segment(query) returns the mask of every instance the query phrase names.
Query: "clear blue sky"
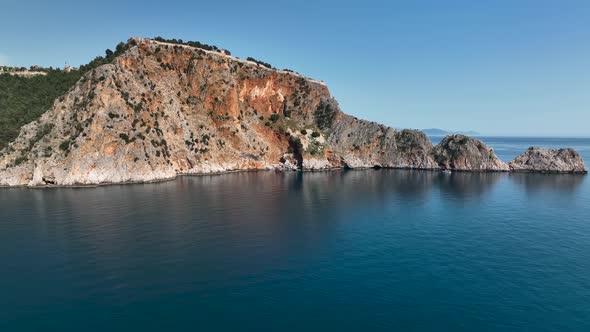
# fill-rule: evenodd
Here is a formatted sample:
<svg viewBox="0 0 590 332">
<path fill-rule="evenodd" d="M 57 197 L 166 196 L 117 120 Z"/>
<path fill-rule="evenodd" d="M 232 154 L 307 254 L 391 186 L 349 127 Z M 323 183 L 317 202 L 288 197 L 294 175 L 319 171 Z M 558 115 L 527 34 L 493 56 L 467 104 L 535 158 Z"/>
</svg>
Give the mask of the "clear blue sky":
<svg viewBox="0 0 590 332">
<path fill-rule="evenodd" d="M 311 77 L 325 80 L 345 112 L 400 128 L 440 128 L 454 130 L 471 129 L 494 135 L 551 135 L 590 136 L 590 1 L 542 0 L 472 1 L 318 1 L 308 4 L 292 1 L 110 1 L 50 1 L 0 0 L 0 63 L 27 67 L 32 64 L 62 66 L 66 60 L 75 66 L 84 63 L 131 36 L 179 38 L 218 45 L 241 57 L 253 56 L 281 68 L 290 68 Z"/>
</svg>

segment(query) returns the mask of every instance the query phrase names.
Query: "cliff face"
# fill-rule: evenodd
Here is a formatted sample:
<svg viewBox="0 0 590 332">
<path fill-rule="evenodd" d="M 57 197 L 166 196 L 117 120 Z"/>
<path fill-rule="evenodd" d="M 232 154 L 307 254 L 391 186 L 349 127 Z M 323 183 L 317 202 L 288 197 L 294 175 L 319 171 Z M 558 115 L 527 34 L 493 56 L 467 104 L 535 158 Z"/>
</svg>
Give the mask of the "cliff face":
<svg viewBox="0 0 590 332">
<path fill-rule="evenodd" d="M 0 185 L 65 185 L 149 181 L 171 178 L 179 174 L 192 174 L 251 169 L 322 169 L 346 166 L 355 167 L 371 167 L 375 166 L 432 168 L 436 166 L 428 155 L 431 145 L 423 133 L 408 131 L 398 132 L 383 126 L 353 118 L 342 113 L 322 82 L 311 80 L 291 72 L 273 70 L 217 52 L 147 40 L 136 39 L 130 42 L 135 45 L 111 64 L 104 65 L 88 73 L 40 119 L 23 127 L 19 136 L 0 156 Z"/>
<path fill-rule="evenodd" d="M 496 159 L 494 152 L 473 140 L 440 144 L 435 148 L 423 132 L 412 130 L 399 131 L 375 123 L 357 119 L 342 112 L 324 84 L 290 72 L 271 69 L 217 52 L 141 39 L 130 40 L 130 48 L 110 64 L 101 66 L 87 73 L 67 94 L 55 101 L 54 106 L 37 120 L 23 127 L 17 139 L 0 152 L 0 185 L 70 185 L 152 181 L 172 178 L 179 174 L 194 174 L 253 169 L 325 169 L 343 167 L 379 167 L 437 169 L 441 167 L 465 170 L 507 170 L 507 166 Z"/>
</svg>

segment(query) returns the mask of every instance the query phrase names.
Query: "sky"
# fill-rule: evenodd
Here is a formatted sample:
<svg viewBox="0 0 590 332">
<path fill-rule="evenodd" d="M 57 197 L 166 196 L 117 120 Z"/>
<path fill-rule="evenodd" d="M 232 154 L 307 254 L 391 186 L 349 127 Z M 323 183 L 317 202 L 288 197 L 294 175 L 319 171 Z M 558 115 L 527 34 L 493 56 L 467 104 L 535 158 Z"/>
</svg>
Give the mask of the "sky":
<svg viewBox="0 0 590 332">
<path fill-rule="evenodd" d="M 62 1 L 0 0 L 0 64 L 22 66 L 37 64 L 45 66 L 81 65 L 132 36 L 176 38 L 199 41 L 230 50 L 232 54 L 242 58 L 250 56 L 270 63 L 278 68 L 289 68 L 310 77 L 323 80 L 346 113 L 398 128 L 440 128 L 450 130 L 475 130 L 484 135 L 551 136 L 590 136 L 590 1 L 546 0 L 468 1 L 439 0 L 421 1 L 320 1 L 307 2 L 287 1 L 174 1 Z"/>
</svg>

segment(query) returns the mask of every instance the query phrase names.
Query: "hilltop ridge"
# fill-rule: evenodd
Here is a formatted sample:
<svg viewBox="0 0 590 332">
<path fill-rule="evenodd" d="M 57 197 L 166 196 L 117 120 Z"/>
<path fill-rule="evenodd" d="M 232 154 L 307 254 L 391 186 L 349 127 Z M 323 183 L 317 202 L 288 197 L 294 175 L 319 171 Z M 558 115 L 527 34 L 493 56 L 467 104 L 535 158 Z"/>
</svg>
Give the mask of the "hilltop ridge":
<svg viewBox="0 0 590 332">
<path fill-rule="evenodd" d="M 128 42 L 133 43 L 149 42 L 155 44 L 171 46 L 171 47 L 178 46 L 188 48 L 199 49 L 210 55 L 226 57 L 226 58 L 246 64 L 256 66 L 263 70 L 270 70 L 303 78 L 315 83 L 326 85 L 324 81 L 311 78 L 291 70 L 274 68 L 268 63 L 249 57 L 246 59 L 242 59 L 231 54 L 228 50 L 208 45 L 204 46 L 214 47 L 216 49 L 209 49 L 196 46 L 192 46 L 181 41 L 177 43 L 169 42 L 166 41 L 160 37 L 152 38 L 131 37 Z"/>
</svg>

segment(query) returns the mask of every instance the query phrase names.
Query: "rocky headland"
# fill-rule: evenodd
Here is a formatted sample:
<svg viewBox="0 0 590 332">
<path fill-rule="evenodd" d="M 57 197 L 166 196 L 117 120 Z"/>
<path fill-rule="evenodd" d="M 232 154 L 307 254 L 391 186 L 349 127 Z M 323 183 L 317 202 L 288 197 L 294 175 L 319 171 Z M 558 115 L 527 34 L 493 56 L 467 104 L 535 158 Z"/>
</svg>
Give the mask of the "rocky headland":
<svg viewBox="0 0 590 332">
<path fill-rule="evenodd" d="M 258 62 L 238 59 L 225 52 L 138 38 L 129 40 L 126 51 L 112 61 L 88 72 L 40 118 L 22 127 L 17 138 L 0 151 L 0 186 L 88 185 L 115 183 L 157 181 L 173 178 L 180 174 L 201 174 L 240 170 L 321 170 L 339 168 L 365 168 L 369 167 L 469 171 L 586 173 L 587 169 L 578 153 L 571 149 L 552 150 L 530 149 L 508 164 L 498 159 L 493 150 L 477 139 L 462 135 L 449 135 L 435 147 L 423 132 L 416 130 L 399 130 L 344 114 L 323 82 L 310 79 L 288 70 L 276 70 Z"/>
</svg>

